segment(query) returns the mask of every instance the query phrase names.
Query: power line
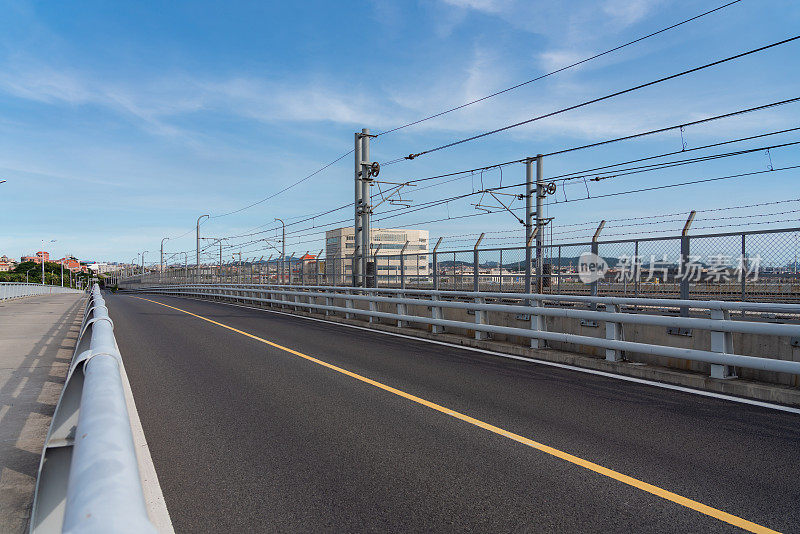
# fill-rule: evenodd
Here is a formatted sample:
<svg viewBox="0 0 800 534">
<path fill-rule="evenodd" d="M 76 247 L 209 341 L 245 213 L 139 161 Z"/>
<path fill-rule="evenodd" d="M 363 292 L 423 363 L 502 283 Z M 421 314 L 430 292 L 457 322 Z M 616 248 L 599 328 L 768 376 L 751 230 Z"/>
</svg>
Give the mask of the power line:
<svg viewBox="0 0 800 534">
<path fill-rule="evenodd" d="M 297 181 L 270 195 L 241 208 L 235 210 L 211 217 L 212 219 L 228 216 L 246 210 L 273 198 L 291 189 L 304 182 L 323 171 L 335 164 L 354 152 L 354 150 L 352 149 L 337 158 Z"/>
<path fill-rule="evenodd" d="M 785 143 L 733 152 L 659 163 L 655 165 L 638 166 L 625 169 L 617 169 L 614 174 L 592 178 L 596 181 L 657 170 L 730 157 L 738 156 L 771 149 L 797 145 L 800 141 Z M 411 208 L 402 208 L 384 211 L 379 215 L 386 215 L 375 220 L 379 221 L 430 208 L 479 194 L 484 194 L 509 188 L 518 187 L 525 184 L 512 184 L 503 186 L 493 187 L 440 199 L 430 201 Z M 553 202 L 558 203 L 570 202 L 569 200 Z"/>
<path fill-rule="evenodd" d="M 579 198 L 556 202 L 558 204 L 616 196 L 634 193 L 644 192 L 684 186 L 743 177 L 788 170 L 800 168 L 800 165 L 790 166 L 738 174 L 712 178 L 695 180 L 672 184 L 666 184 L 664 185 L 625 191 L 592 196 L 584 198 Z"/>
<path fill-rule="evenodd" d="M 547 181 L 569 180 L 582 178 L 595 171 L 617 167 L 624 165 L 646 161 L 683 153 L 711 148 L 776 135 L 787 133 L 800 130 L 800 127 L 785 129 L 761 134 L 734 139 L 702 146 L 679 150 L 613 164 L 559 175 L 548 178 Z M 776 146 L 744 151 L 747 152 L 777 148 L 782 145 L 776 145 Z M 736 155 L 742 152 L 735 152 L 729 154 Z"/>
<path fill-rule="evenodd" d="M 578 146 L 543 154 L 546 157 L 576 151 L 647 136 L 710 122 L 793 103 L 800 102 L 800 97 L 793 98 L 744 109 L 685 123 L 675 125 L 602 141 L 585 145 Z M 526 161 L 528 157 L 469 169 L 409 180 L 403 183 L 410 184 L 465 174 L 486 171 Z"/>
<path fill-rule="evenodd" d="M 414 159 L 420 156 L 455 146 L 514 128 L 596 103 L 674 79 L 760 52 L 800 39 L 800 35 L 796 36 L 738 54 L 674 74 L 606 95 L 522 121 L 486 132 L 456 141 L 401 158 L 384 163 L 384 166 L 407 159 Z"/>
<path fill-rule="evenodd" d="M 457 106 L 377 134 L 377 136 L 385 135 L 400 130 L 447 114 L 511 91 L 596 59 L 665 32 L 723 9 L 742 0 L 735 0 L 718 7 L 664 28 L 623 44 L 594 55 L 547 73 L 493 93 Z"/>
</svg>

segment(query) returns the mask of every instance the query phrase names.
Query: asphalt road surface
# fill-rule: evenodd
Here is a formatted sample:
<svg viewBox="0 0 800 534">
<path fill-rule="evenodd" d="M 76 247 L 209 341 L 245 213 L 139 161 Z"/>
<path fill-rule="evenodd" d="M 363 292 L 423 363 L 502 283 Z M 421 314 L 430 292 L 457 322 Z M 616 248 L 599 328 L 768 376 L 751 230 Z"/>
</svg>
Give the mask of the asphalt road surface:
<svg viewBox="0 0 800 534">
<path fill-rule="evenodd" d="M 215 303 L 161 296 L 107 295 L 107 302 L 146 436 L 176 532 L 382 532 L 461 531 L 484 532 L 735 532 L 740 530 L 800 532 L 800 415 L 524 362 L 297 317 Z"/>
</svg>

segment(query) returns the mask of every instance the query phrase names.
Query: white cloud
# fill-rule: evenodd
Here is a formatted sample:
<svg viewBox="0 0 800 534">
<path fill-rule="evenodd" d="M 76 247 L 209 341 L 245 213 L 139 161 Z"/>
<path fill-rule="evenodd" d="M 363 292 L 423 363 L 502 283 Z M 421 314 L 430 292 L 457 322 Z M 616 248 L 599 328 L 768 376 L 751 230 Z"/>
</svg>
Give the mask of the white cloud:
<svg viewBox="0 0 800 534">
<path fill-rule="evenodd" d="M 602 11 L 606 14 L 612 17 L 613 21 L 620 25 L 625 26 L 633 24 L 641 20 L 651 13 L 656 6 L 661 3 L 661 0 L 606 0 L 602 6 Z"/>
<path fill-rule="evenodd" d="M 577 62 L 591 55 L 586 53 L 580 52 L 573 50 L 553 49 L 540 53 L 537 57 L 543 71 L 550 72 L 559 69 Z"/>
<path fill-rule="evenodd" d="M 510 2 L 501 0 L 442 0 L 446 4 L 464 9 L 472 9 L 477 11 L 481 11 L 489 13 L 498 13 L 508 6 Z"/>
</svg>

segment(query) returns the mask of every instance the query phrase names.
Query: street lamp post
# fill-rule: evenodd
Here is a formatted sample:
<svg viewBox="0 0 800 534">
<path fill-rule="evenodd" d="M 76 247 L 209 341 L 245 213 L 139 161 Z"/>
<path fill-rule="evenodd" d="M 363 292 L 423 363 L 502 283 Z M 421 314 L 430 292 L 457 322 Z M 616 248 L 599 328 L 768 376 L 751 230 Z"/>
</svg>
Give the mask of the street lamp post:
<svg viewBox="0 0 800 534">
<path fill-rule="evenodd" d="M 285 280 L 285 273 L 284 275 L 285 267 L 285 224 L 283 220 L 279 218 L 275 218 L 276 221 L 280 221 L 282 225 L 282 238 L 281 243 L 282 241 L 281 264 L 281 284 L 283 284 Z"/>
</svg>

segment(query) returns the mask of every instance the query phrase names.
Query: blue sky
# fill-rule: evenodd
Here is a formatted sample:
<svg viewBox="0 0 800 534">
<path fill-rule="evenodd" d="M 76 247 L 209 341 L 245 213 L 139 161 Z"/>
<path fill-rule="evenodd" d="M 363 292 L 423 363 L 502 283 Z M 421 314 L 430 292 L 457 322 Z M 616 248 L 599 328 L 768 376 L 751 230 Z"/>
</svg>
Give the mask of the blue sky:
<svg viewBox="0 0 800 534">
<path fill-rule="evenodd" d="M 165 251 L 194 250 L 194 220 L 203 213 L 217 216 L 249 204 L 287 186 L 352 148 L 354 131 L 367 127 L 376 133 L 523 81 L 720 5 L 724 1 L 616 0 L 561 2 L 498 0 L 443 0 L 396 2 L 24 2 L 0 0 L 0 171 L 1 255 L 18 256 L 40 249 L 42 239 L 57 241 L 49 247 L 56 256 L 69 252 L 83 259 L 129 261 L 145 249 L 147 262 L 156 261 L 161 237 L 169 237 Z M 800 27 L 800 4 L 794 0 L 744 0 L 724 10 L 595 61 L 443 117 L 374 140 L 371 159 L 387 161 L 793 36 Z M 800 43 L 796 42 L 751 57 L 411 161 L 383 168 L 381 179 L 400 181 L 515 159 L 800 96 Z M 595 221 L 676 213 L 800 198 L 798 169 L 656 192 L 549 205 L 555 242 L 584 238 Z M 200 232 L 208 236 L 237 235 L 258 227 L 274 238 L 273 217 L 291 219 L 352 202 L 352 156 L 298 186 L 254 208 L 204 222 Z M 767 169 L 768 156 L 762 152 L 588 184 L 591 196 L 639 187 Z M 680 149 L 680 133 L 672 133 L 544 159 L 546 177 Z M 685 130 L 684 139 L 688 148 L 800 125 L 800 103 Z M 516 244 L 524 231 L 509 214 L 497 214 L 424 224 L 433 237 L 447 236 L 443 248 L 469 248 L 473 233 L 510 231 L 490 234 L 485 245 Z M 777 205 L 699 214 L 695 227 L 774 220 L 751 228 L 797 226 L 799 201 Z M 472 199 L 391 219 L 384 225 L 395 227 L 476 212 Z M 480 175 L 405 194 L 415 204 L 480 188 Z M 288 238 L 286 251 L 320 250 L 323 236 L 317 227 Z M 796 132 L 702 152 L 708 154 L 800 140 Z M 655 226 L 607 228 L 608 235 L 680 229 L 682 214 Z M 798 147 L 771 150 L 773 167 L 800 165 Z M 525 179 L 522 164 L 503 169 L 505 185 Z M 582 181 L 558 191 L 570 200 L 588 194 Z M 352 217 L 351 208 L 314 220 L 314 226 Z M 500 173 L 494 169 L 483 174 L 484 186 L 499 185 Z M 260 257 L 262 245 L 246 245 L 242 254 Z M 714 220 L 704 218 L 750 214 L 764 217 Z"/>
</svg>

